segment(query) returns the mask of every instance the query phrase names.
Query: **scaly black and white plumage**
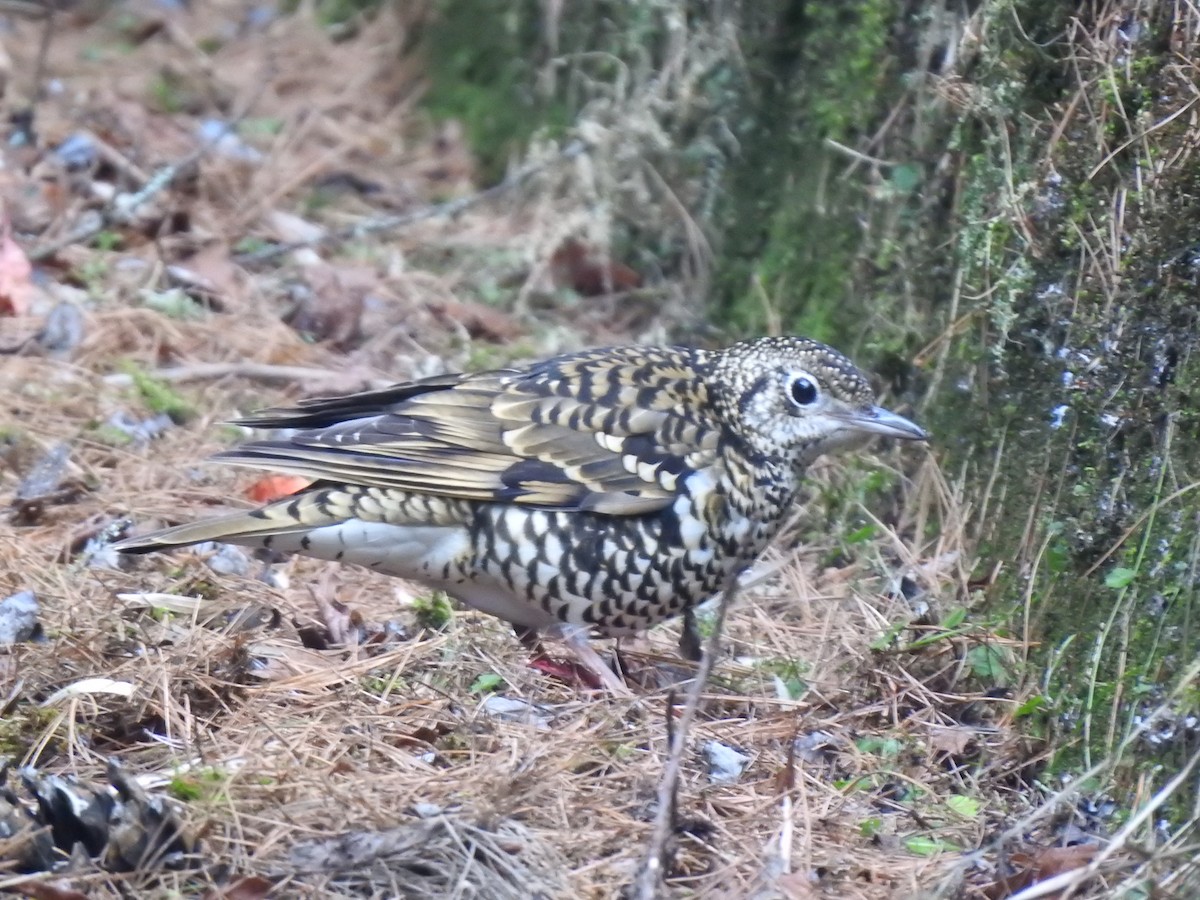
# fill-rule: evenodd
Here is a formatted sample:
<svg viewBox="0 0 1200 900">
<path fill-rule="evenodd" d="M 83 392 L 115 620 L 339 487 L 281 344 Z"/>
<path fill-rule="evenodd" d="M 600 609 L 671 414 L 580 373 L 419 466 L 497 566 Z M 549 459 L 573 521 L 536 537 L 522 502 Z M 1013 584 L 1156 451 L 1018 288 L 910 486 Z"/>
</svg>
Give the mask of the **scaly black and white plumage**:
<svg viewBox="0 0 1200 900">
<path fill-rule="evenodd" d="M 763 551 L 780 527 L 801 485 L 806 467 L 821 454 L 857 446 L 873 435 L 923 441 L 927 434 L 911 421 L 875 406 L 867 380 L 843 355 L 821 343 L 798 337 L 752 339 L 719 351 L 631 346 L 559 356 L 524 368 L 437 377 L 364 393 L 302 402 L 296 408 L 268 410 L 240 420 L 239 425 L 296 430 L 281 440 L 258 441 L 216 455 L 222 461 L 313 477 L 317 482 L 297 494 L 260 508 L 123 540 L 117 550 L 141 553 L 213 540 L 349 562 L 440 588 L 469 606 L 509 621 L 525 636 L 541 633 L 568 640 L 586 665 L 613 688 L 617 680 L 586 642 L 587 632 L 619 637 L 684 613 L 722 590 Z"/>
</svg>

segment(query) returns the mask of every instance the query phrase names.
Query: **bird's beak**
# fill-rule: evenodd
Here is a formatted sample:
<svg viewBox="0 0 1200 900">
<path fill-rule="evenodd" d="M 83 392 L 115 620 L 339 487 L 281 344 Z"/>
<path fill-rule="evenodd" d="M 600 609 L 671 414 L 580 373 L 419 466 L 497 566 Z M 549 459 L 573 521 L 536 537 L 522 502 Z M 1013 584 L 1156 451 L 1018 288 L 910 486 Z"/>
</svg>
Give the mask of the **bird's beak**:
<svg viewBox="0 0 1200 900">
<path fill-rule="evenodd" d="M 897 414 L 877 406 L 873 406 L 863 409 L 851 410 L 844 417 L 847 425 L 855 430 L 868 435 L 877 435 L 906 440 L 928 440 L 928 432 L 909 420 Z"/>
</svg>

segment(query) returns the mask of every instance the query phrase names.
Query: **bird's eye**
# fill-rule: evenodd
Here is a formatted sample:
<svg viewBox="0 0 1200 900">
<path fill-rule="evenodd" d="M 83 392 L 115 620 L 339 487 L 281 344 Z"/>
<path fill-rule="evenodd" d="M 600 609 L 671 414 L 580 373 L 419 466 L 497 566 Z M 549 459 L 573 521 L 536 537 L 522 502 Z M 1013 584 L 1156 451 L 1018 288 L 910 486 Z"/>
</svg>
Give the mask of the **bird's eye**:
<svg viewBox="0 0 1200 900">
<path fill-rule="evenodd" d="M 808 375 L 798 375 L 791 380 L 790 389 L 791 400 L 799 406 L 808 406 L 816 402 L 819 393 L 816 384 Z"/>
</svg>

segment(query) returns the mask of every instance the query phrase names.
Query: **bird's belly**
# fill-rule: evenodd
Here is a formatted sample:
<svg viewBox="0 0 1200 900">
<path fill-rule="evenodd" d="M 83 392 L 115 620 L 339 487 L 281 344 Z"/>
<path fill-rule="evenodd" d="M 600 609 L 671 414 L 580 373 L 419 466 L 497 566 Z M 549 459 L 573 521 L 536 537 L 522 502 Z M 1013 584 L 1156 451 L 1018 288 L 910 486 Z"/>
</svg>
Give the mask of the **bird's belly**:
<svg viewBox="0 0 1200 900">
<path fill-rule="evenodd" d="M 302 553 L 313 557 L 357 564 L 389 575 L 427 582 L 435 586 L 455 569 L 456 564 L 469 552 L 471 542 L 468 530 L 461 526 L 402 525 L 353 519 L 348 519 L 338 523 L 315 528 L 303 534 L 276 537 L 271 546 L 275 549 Z"/>
<path fill-rule="evenodd" d="M 736 557 L 723 553 L 693 521 L 665 516 L 612 516 L 574 511 L 562 512 L 497 506 L 480 508 L 474 528 L 474 566 L 477 582 L 490 581 L 508 596 L 505 602 L 523 602 L 550 622 L 580 625 L 611 636 L 636 632 L 677 615 L 723 589 L 738 568 Z M 479 603 L 464 597 L 468 603 L 483 608 Z"/>
<path fill-rule="evenodd" d="M 402 525 L 349 519 L 339 523 L 318 528 L 295 538 L 296 547 L 289 547 L 277 538 L 273 546 L 281 550 L 295 550 L 314 557 L 356 564 L 381 573 L 414 581 L 445 592 L 469 606 L 518 625 L 541 630 L 556 624 L 559 620 L 480 568 L 472 550 L 471 532 L 466 526 L 434 526 Z"/>
<path fill-rule="evenodd" d="M 353 518 L 293 535 L 276 535 L 272 548 L 353 564 L 441 589 L 471 607 L 524 627 L 545 630 L 564 624 L 589 628 L 609 636 L 634 633 L 676 616 L 724 589 L 737 571 L 760 547 L 739 546 L 729 536 L 745 532 L 726 519 L 723 539 L 718 540 L 694 513 L 684 498 L 660 515 L 618 516 L 576 511 L 553 511 L 509 505 L 480 504 L 466 523 L 441 526 L 374 522 Z"/>
</svg>

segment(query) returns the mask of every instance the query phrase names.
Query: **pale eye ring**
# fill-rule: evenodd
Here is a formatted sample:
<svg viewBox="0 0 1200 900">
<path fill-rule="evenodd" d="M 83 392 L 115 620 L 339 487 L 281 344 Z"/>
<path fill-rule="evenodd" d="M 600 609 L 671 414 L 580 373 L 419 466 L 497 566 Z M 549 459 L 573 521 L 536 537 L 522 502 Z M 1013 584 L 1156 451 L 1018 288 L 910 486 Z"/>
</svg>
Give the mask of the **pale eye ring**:
<svg viewBox="0 0 1200 900">
<path fill-rule="evenodd" d="M 819 390 L 814 380 L 809 375 L 801 373 L 793 377 L 789 386 L 789 394 L 793 402 L 800 407 L 811 406 L 819 399 Z"/>
</svg>

